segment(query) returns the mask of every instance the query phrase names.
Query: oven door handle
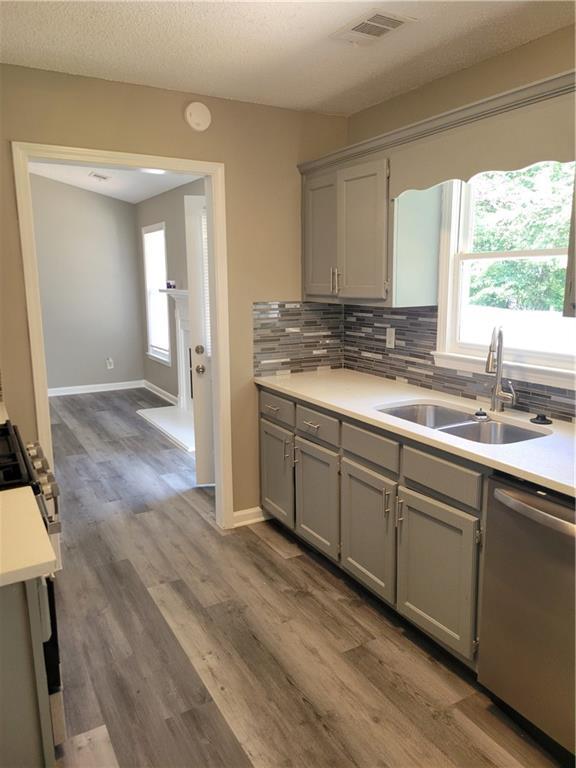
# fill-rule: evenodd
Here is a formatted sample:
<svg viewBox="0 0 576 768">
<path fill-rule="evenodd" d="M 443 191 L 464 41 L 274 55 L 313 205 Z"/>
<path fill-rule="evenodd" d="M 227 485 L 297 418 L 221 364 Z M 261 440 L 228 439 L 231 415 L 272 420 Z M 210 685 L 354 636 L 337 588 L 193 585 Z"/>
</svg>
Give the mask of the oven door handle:
<svg viewBox="0 0 576 768">
<path fill-rule="evenodd" d="M 45 576 L 38 579 L 38 598 L 40 618 L 42 630 L 42 641 L 46 642 L 52 637 L 52 628 L 48 595 L 48 589 Z"/>
<path fill-rule="evenodd" d="M 572 538 L 576 538 L 576 524 L 570 523 L 522 501 L 512 494 L 504 490 L 497 488 L 494 492 L 494 496 L 497 501 L 521 515 L 530 519 L 538 524 L 542 525 Z"/>
</svg>

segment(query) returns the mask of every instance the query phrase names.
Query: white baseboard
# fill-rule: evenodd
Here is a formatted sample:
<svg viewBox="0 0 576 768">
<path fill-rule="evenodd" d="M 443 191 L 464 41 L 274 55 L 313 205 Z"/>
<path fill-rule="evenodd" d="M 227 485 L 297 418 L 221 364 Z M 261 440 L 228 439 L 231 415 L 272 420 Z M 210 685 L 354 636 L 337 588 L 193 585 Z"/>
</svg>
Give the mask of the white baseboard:
<svg viewBox="0 0 576 768">
<path fill-rule="evenodd" d="M 145 379 L 142 384 L 147 389 L 173 405 L 178 405 L 178 397 L 173 395 L 165 390 L 150 382 Z"/>
<path fill-rule="evenodd" d="M 142 388 L 146 386 L 146 382 L 142 380 L 135 380 L 133 381 L 115 382 L 102 384 L 80 385 L 64 387 L 48 388 L 48 397 L 56 396 L 101 392 L 119 390 Z"/>
<path fill-rule="evenodd" d="M 178 398 L 165 390 L 146 380 L 135 380 L 131 381 L 117 382 L 98 384 L 77 385 L 73 386 L 48 388 L 48 397 L 57 396 L 79 394 L 92 393 L 140 388 L 145 388 L 157 395 L 171 404 L 178 405 Z"/>
<path fill-rule="evenodd" d="M 266 513 L 259 506 L 257 507 L 235 511 L 233 514 L 233 527 L 238 527 L 264 521 L 270 519 L 270 516 Z"/>
</svg>

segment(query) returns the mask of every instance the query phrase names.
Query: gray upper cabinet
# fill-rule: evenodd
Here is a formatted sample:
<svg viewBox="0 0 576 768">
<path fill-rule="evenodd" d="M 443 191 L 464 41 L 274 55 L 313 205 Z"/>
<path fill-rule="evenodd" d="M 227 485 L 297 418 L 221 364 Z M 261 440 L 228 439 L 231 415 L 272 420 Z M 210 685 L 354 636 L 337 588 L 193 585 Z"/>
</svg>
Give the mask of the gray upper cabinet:
<svg viewBox="0 0 576 768">
<path fill-rule="evenodd" d="M 400 487 L 398 491 L 397 610 L 435 638 L 467 659 L 472 659 L 474 652 L 476 604 L 478 518 L 413 491 Z"/>
<path fill-rule="evenodd" d="M 339 297 L 354 299 L 385 299 L 387 294 L 386 240 L 387 236 L 387 161 L 383 158 L 340 169 L 337 173 L 338 213 L 337 248 L 338 253 L 337 292 Z"/>
<path fill-rule="evenodd" d="M 335 452 L 298 437 L 296 437 L 296 532 L 303 538 L 332 559 L 338 560 L 340 535 L 339 474 L 339 455 Z"/>
<path fill-rule="evenodd" d="M 294 495 L 293 444 L 294 437 L 291 432 L 264 419 L 260 419 L 261 488 L 261 503 L 264 510 L 279 519 L 290 528 L 294 528 Z"/>
<path fill-rule="evenodd" d="M 335 294 L 336 284 L 337 246 L 337 174 L 332 173 L 307 179 L 304 186 L 304 235 L 303 239 L 304 259 L 304 294 L 311 296 L 331 296 Z"/>
<path fill-rule="evenodd" d="M 450 183 L 423 190 L 409 190 L 391 202 L 391 210 L 393 238 L 391 252 L 391 269 L 390 282 L 391 286 L 390 305 L 396 307 L 430 306 L 438 304 L 438 274 L 443 201 Z"/>
<path fill-rule="evenodd" d="M 389 200 L 389 160 L 380 154 L 372 160 L 346 165 L 328 173 L 304 177 L 303 198 L 303 256 L 304 296 L 313 299 L 343 301 L 371 301 L 393 307 L 431 306 L 438 304 L 438 275 L 442 230 L 442 209 L 451 202 L 452 182 L 447 182 L 425 190 L 409 190 L 393 200 Z"/>
<path fill-rule="evenodd" d="M 378 595 L 393 605 L 395 596 L 396 549 L 396 533 L 394 515 L 397 483 L 384 477 L 378 473 L 345 458 L 341 465 L 341 561 L 343 567 Z"/>
</svg>

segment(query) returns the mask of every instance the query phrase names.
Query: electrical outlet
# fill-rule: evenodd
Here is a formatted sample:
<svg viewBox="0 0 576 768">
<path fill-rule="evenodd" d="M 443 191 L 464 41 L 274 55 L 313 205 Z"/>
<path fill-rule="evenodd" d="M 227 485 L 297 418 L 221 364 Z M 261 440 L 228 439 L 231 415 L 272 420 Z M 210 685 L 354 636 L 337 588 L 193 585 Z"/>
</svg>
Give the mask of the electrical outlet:
<svg viewBox="0 0 576 768">
<path fill-rule="evenodd" d="M 395 328 L 389 326 L 386 331 L 386 348 L 395 348 Z"/>
<path fill-rule="evenodd" d="M 106 362 L 106 366 L 108 370 L 112 370 L 114 367 L 114 362 L 113 358 L 109 357 L 107 357 L 105 361 Z"/>
</svg>

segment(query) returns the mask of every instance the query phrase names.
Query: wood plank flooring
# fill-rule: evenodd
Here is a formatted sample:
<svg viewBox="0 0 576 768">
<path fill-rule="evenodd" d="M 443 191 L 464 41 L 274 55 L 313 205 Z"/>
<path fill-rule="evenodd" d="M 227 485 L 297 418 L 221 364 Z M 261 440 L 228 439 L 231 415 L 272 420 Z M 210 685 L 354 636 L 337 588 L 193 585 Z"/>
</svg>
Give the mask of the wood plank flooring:
<svg viewBox="0 0 576 768">
<path fill-rule="evenodd" d="M 60 768 L 152 767 L 156 768 L 485 768 L 555 765 L 554 761 L 483 694 L 468 671 L 336 569 L 271 522 L 222 533 L 213 521 L 213 498 L 208 491 L 194 487 L 194 459 L 171 444 L 135 412 L 164 403 L 144 389 L 51 398 L 56 470 L 62 491 L 64 569 L 57 580 L 66 713 L 69 739 L 59 763 Z"/>
</svg>

